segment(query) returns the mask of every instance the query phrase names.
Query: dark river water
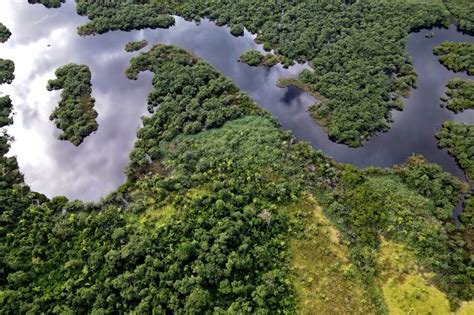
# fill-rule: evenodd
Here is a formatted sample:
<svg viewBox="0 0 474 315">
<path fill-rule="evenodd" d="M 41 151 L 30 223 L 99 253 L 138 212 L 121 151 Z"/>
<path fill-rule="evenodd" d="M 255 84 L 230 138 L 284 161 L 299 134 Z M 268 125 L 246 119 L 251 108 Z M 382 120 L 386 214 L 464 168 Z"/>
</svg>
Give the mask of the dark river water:
<svg viewBox="0 0 474 315">
<path fill-rule="evenodd" d="M 368 166 L 387 167 L 402 163 L 413 153 L 423 154 L 429 161 L 439 163 L 446 170 L 464 179 L 463 173 L 446 151 L 437 149 L 435 135 L 445 119 L 474 124 L 474 110 L 456 115 L 440 106 L 439 98 L 444 94 L 447 81 L 455 77 L 468 77 L 463 74 L 455 74 L 442 67 L 432 52 L 433 48 L 446 40 L 474 42 L 474 38 L 460 34 L 454 29 L 434 29 L 435 38 L 425 38 L 426 30 L 410 35 L 406 49 L 412 57 L 419 76 L 418 87 L 405 102 L 405 111 L 393 113 L 394 121 L 389 132 L 376 136 L 363 147 L 355 149 L 331 142 L 324 131 L 309 116 L 306 110 L 316 99 L 294 88 L 281 89 L 275 86 L 277 78 L 295 76 L 305 67 L 301 64 L 286 70 L 278 66 L 271 69 L 249 67 L 237 62 L 240 52 L 250 49 L 262 49 L 253 42 L 254 36 L 246 32 L 245 37 L 234 38 L 227 27 L 218 27 L 205 20 L 199 25 L 177 18 L 175 26 L 167 30 L 146 30 L 130 32 L 112 32 L 101 36 L 79 37 L 75 28 L 88 20 L 75 14 L 75 3 L 70 0 L 59 9 L 47 9 L 40 5 L 29 5 L 26 0 L 9 0 L 0 2 L 0 19 L 14 34 L 7 43 L 0 45 L 0 58 L 14 60 L 16 67 L 15 80 L 11 86 L 0 85 L 0 94 L 10 94 L 15 106 L 15 124 L 7 129 L 14 138 L 10 154 L 17 156 L 21 170 L 32 189 L 50 196 L 62 195 L 87 201 L 96 200 L 117 188 L 125 179 L 123 171 L 134 143 L 136 131 L 141 125 L 140 117 L 146 113 L 146 97 L 151 88 L 151 74 L 145 73 L 136 81 L 127 80 L 124 73 L 132 55 L 124 51 L 125 44 L 132 40 L 147 39 L 151 45 L 159 43 L 172 44 L 189 50 L 213 65 L 279 119 L 283 129 L 292 130 L 298 140 L 310 141 L 315 149 L 319 149 L 339 162 L 350 163 L 363 168 Z M 99 131 L 89 136 L 78 149 L 68 142 L 56 140 L 60 132 L 48 118 L 58 103 L 60 91 L 50 92 L 46 90 L 47 80 L 54 78 L 55 68 L 71 62 L 89 65 L 92 73 L 93 92 L 98 113 Z"/>
</svg>

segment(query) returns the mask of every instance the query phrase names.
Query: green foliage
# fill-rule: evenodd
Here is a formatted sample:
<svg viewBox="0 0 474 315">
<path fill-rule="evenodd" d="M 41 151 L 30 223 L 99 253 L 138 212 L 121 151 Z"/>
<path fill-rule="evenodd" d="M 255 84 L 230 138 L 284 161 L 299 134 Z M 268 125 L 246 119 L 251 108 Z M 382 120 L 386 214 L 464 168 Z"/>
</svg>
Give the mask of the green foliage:
<svg viewBox="0 0 474 315">
<path fill-rule="evenodd" d="M 256 41 L 263 44 L 266 50 L 274 49 L 281 62 L 287 66 L 295 62 L 311 62 L 314 71 L 305 71 L 300 78 L 312 93 L 318 92 L 327 99 L 321 106 L 311 108 L 312 114 L 326 129 L 333 140 L 353 146 L 359 146 L 375 132 L 388 130 L 390 121 L 390 109 L 401 108 L 400 96 L 408 92 L 415 83 L 416 75 L 405 49 L 406 39 L 409 33 L 416 29 L 449 22 L 447 9 L 439 0 L 406 1 L 331 1 L 327 0 L 281 1 L 227 1 L 146 1 L 132 2 L 128 1 L 102 2 L 90 0 L 78 0 L 78 12 L 89 17 L 92 21 L 79 28 L 81 34 L 99 33 L 120 28 L 125 30 L 161 26 L 153 19 L 161 14 L 173 14 L 196 20 L 206 17 L 221 25 L 228 24 L 235 30 L 239 24 L 258 35 Z"/>
<path fill-rule="evenodd" d="M 244 26 L 241 24 L 232 24 L 230 30 L 232 35 L 237 36 L 243 36 L 244 34 Z"/>
<path fill-rule="evenodd" d="M 279 61 L 278 57 L 270 53 L 264 55 L 257 50 L 250 50 L 243 52 L 240 56 L 240 61 L 249 65 L 250 66 L 264 66 L 271 67 L 277 64 Z"/>
<path fill-rule="evenodd" d="M 61 3 L 65 3 L 66 0 L 28 0 L 28 3 L 33 4 L 43 4 L 45 7 L 50 8 L 58 8 L 63 4 Z"/>
<path fill-rule="evenodd" d="M 55 121 L 56 127 L 64 131 L 59 137 L 62 140 L 67 140 L 77 146 L 81 144 L 85 138 L 98 129 L 98 125 L 96 119 L 98 114 L 94 109 L 95 100 L 91 95 L 92 91 L 91 86 L 91 74 L 89 68 L 85 65 L 68 64 L 57 69 L 55 73 L 57 79 L 48 81 L 47 89 L 50 91 L 55 90 L 63 90 L 61 93 L 61 99 L 57 107 L 50 116 L 50 120 Z"/>
<path fill-rule="evenodd" d="M 474 75 L 474 44 L 470 43 L 465 43 L 445 42 L 439 46 L 434 49 L 434 53 L 439 56 L 439 61 L 447 68 L 455 72 L 467 71 L 468 75 Z"/>
<path fill-rule="evenodd" d="M 5 26 L 1 23 L 0 24 L 0 43 L 4 43 L 5 42 L 10 38 L 11 34 L 10 30 Z"/>
<path fill-rule="evenodd" d="M 463 80 L 459 78 L 456 78 L 448 82 L 447 86 L 449 89 L 446 93 L 446 97 L 442 97 L 442 101 L 447 108 L 456 113 L 462 112 L 467 109 L 474 109 L 474 80 Z"/>
<path fill-rule="evenodd" d="M 474 229 L 474 194 L 472 193 L 471 193 L 466 196 L 464 204 L 464 210 L 460 217 L 461 222 L 469 229 Z"/>
<path fill-rule="evenodd" d="M 474 126 L 470 125 L 456 123 L 449 121 L 443 123 L 441 130 L 437 133 L 438 145 L 441 148 L 446 148 L 449 154 L 454 157 L 462 169 L 465 171 L 468 178 L 474 179 Z"/>
<path fill-rule="evenodd" d="M 11 117 L 10 116 L 12 109 L 13 108 L 11 100 L 9 96 L 2 96 L 4 97 L 0 97 L 0 128 L 2 128 L 9 125 L 13 123 L 13 121 Z"/>
<path fill-rule="evenodd" d="M 474 32 L 474 14 L 473 16 L 474 8 L 474 2 L 470 0 L 443 0 L 446 6 L 454 16 L 458 19 L 459 23 L 459 29 L 469 32 Z"/>
<path fill-rule="evenodd" d="M 344 277 L 363 279 L 363 290 L 355 295 L 367 297 L 364 306 L 382 313 L 387 310 L 378 284 L 379 268 L 377 258 L 381 236 L 404 244 L 414 252 L 417 262 L 426 270 L 435 274 L 433 282 L 454 301 L 472 299 L 472 263 L 457 229 L 450 222 L 449 215 L 459 198 L 462 182 L 416 155 L 403 166 L 387 170 L 371 169 L 363 171 L 349 165 L 339 165 L 305 143 L 295 143 L 289 133 L 281 131 L 277 123 L 257 106 L 252 99 L 208 64 L 180 48 L 160 45 L 133 58 L 126 74 L 133 80 L 142 71 L 149 70 L 154 73 L 153 86 L 148 98 L 151 116 L 144 118 L 127 170 L 128 182 L 97 204 L 87 204 L 58 197 L 52 199 L 30 192 L 24 182 L 14 158 L 0 158 L 0 274 L 0 313 L 173 313 L 202 314 L 245 313 L 272 314 L 296 312 L 296 296 L 292 285 L 289 238 L 306 223 L 286 210 L 287 206 L 301 199 L 304 191 L 312 191 L 335 226 L 339 228 L 354 268 L 344 271 Z M 57 70 L 58 79 L 50 81 L 49 88 L 72 88 L 71 82 L 77 83 L 73 91 L 90 91 L 90 74 L 85 66 L 69 65 Z M 0 118 L 8 125 L 11 103 L 4 100 Z M 337 261 L 332 254 L 327 259 Z"/>
<path fill-rule="evenodd" d="M 10 60 L 0 59 L 0 84 L 11 84 L 15 77 L 14 75 L 15 67 L 14 63 Z"/>
<path fill-rule="evenodd" d="M 135 144 L 135 148 L 132 152 L 127 174 L 133 177 L 153 166 L 152 161 L 160 158 L 159 142 L 163 140 L 170 141 L 180 133 L 195 134 L 206 129 L 221 127 L 226 122 L 253 113 L 264 113 L 248 95 L 241 93 L 232 81 L 224 77 L 208 64 L 199 60 L 194 56 L 184 50 L 171 46 L 157 45 L 148 52 L 133 58 L 130 66 L 126 71 L 127 76 L 132 79 L 136 78 L 139 72 L 149 70 L 154 72 L 153 84 L 155 89 L 148 95 L 148 108 L 151 113 L 159 106 L 159 110 L 155 115 L 143 119 L 143 127 L 138 133 L 138 138 Z"/>
<path fill-rule="evenodd" d="M 99 33 L 99 34 L 107 32 L 111 30 L 122 30 L 126 31 L 134 29 L 153 28 L 168 28 L 174 25 L 175 21 L 173 17 L 163 13 L 163 9 L 164 3 L 157 2 L 151 3 L 148 1 L 107 1 L 85 0 L 79 0 L 77 3 L 77 12 L 82 15 L 94 16 L 95 18 L 78 28 L 78 33 L 83 36 Z"/>
<path fill-rule="evenodd" d="M 126 52 L 132 52 L 140 50 L 148 45 L 148 41 L 146 40 L 143 40 L 139 41 L 133 41 L 126 44 L 125 49 Z"/>
</svg>

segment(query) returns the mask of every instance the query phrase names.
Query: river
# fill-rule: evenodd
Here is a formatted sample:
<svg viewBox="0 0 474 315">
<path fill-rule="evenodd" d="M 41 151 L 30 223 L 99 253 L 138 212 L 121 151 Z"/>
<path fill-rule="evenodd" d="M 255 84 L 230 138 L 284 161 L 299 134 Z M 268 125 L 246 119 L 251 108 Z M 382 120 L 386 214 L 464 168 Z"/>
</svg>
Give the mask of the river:
<svg viewBox="0 0 474 315">
<path fill-rule="evenodd" d="M 176 26 L 166 30 L 145 30 L 129 32 L 118 31 L 96 36 L 82 37 L 77 35 L 76 28 L 88 20 L 75 14 L 75 2 L 69 1 L 58 9 L 47 9 L 40 5 L 29 5 L 26 0 L 10 0 L 0 2 L 0 20 L 14 33 L 8 42 L 0 45 L 0 58 L 14 60 L 16 68 L 14 84 L 0 86 L 0 94 L 9 94 L 14 102 L 15 122 L 7 131 L 14 137 L 10 154 L 15 155 L 27 182 L 32 189 L 48 196 L 64 195 L 72 199 L 94 201 L 114 190 L 125 181 L 124 170 L 140 124 L 140 117 L 146 114 L 146 96 L 152 88 L 150 73 L 141 74 L 138 81 L 127 80 L 124 72 L 132 55 L 124 51 L 125 44 L 132 40 L 147 39 L 151 45 L 160 43 L 173 44 L 191 51 L 214 66 L 280 120 L 283 129 L 293 131 L 297 139 L 311 142 L 315 149 L 319 149 L 339 162 L 350 163 L 362 168 L 370 166 L 387 167 L 402 163 L 413 153 L 423 154 L 430 162 L 439 163 L 444 169 L 461 178 L 465 178 L 463 172 L 445 150 L 438 150 L 434 136 L 445 119 L 474 124 L 474 111 L 470 110 L 457 115 L 441 107 L 439 99 L 446 91 L 445 84 L 454 77 L 468 78 L 465 74 L 456 74 L 442 67 L 431 50 L 445 40 L 474 42 L 474 38 L 457 32 L 454 26 L 448 29 L 433 29 L 434 38 L 425 38 L 426 30 L 410 35 L 406 49 L 413 58 L 415 67 L 419 75 L 418 86 L 405 101 L 405 110 L 393 112 L 394 122 L 388 132 L 376 136 L 360 148 L 352 148 L 331 142 L 323 129 L 310 118 L 307 108 L 316 101 L 307 94 L 294 88 L 280 89 L 275 85 L 279 77 L 295 77 L 306 66 L 298 65 L 287 69 L 277 66 L 271 69 L 250 67 L 237 61 L 240 53 L 249 49 L 263 49 L 253 41 L 254 36 L 246 32 L 243 37 L 234 38 L 227 27 L 218 27 L 205 19 L 198 25 L 176 17 Z M 46 90 L 47 80 L 54 78 L 54 69 L 71 62 L 88 65 L 92 73 L 93 95 L 98 113 L 99 131 L 89 136 L 80 147 L 56 139 L 60 132 L 48 117 L 58 103 L 60 91 L 50 92 Z"/>
</svg>

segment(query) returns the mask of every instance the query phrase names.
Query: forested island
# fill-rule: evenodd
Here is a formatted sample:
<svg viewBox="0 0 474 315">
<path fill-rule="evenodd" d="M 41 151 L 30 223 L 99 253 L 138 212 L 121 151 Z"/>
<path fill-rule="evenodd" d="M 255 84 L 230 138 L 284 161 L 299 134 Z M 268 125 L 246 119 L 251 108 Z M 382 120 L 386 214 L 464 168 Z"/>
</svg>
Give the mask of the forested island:
<svg viewBox="0 0 474 315">
<path fill-rule="evenodd" d="M 435 48 L 434 51 L 435 54 L 440 56 L 439 59 L 442 64 L 447 68 L 455 72 L 466 71 L 470 75 L 474 75 L 474 44 L 468 43 L 462 43 L 446 42 L 441 45 Z"/>
<path fill-rule="evenodd" d="M 0 261 L 6 277 L 1 286 L 2 296 L 1 313 L 40 312 L 78 312 L 196 313 L 215 312 L 275 313 L 279 311 L 361 313 L 407 312 L 414 307 L 422 311 L 442 311 L 470 307 L 460 301 L 472 299 L 471 263 L 468 244 L 463 240 L 468 230 L 451 224 L 451 213 L 467 185 L 417 155 L 396 168 L 359 170 L 353 166 L 338 164 L 304 143 L 297 143 L 289 132 L 282 131 L 276 121 L 230 81 L 205 62 L 174 46 L 158 45 L 132 59 L 127 76 L 134 80 L 140 71 L 152 71 L 154 88 L 149 95 L 150 117 L 144 118 L 127 170 L 128 182 L 98 203 L 88 204 L 57 197 L 50 200 L 40 194 L 30 192 L 19 175 L 8 176 L 0 181 L 0 195 L 8 203 L 0 203 L 2 213 L 0 234 L 4 242 Z M 19 174 L 13 158 L 2 157 L 2 162 L 12 174 Z"/>
<path fill-rule="evenodd" d="M 53 80 L 49 80 L 47 88 L 49 91 L 56 90 L 62 90 L 61 95 L 61 99 L 58 105 L 50 116 L 50 120 L 54 121 L 57 127 L 64 132 L 58 137 L 61 140 L 66 140 L 77 146 L 81 144 L 85 138 L 98 129 L 98 124 L 96 120 L 98 114 L 94 109 L 95 99 L 91 96 L 92 90 L 91 85 L 91 73 L 87 65 L 68 64 L 57 69 L 55 73 L 57 78 Z"/>
<path fill-rule="evenodd" d="M 474 80 L 463 80 L 459 78 L 455 78 L 447 83 L 448 90 L 443 98 L 442 97 L 443 104 L 450 110 L 456 113 L 458 113 L 468 109 L 474 109 Z"/>
<path fill-rule="evenodd" d="M 140 41 L 135 41 L 127 43 L 125 47 L 125 51 L 128 52 L 134 52 L 142 49 L 148 45 L 148 41 L 146 40 L 142 40 Z"/>
</svg>

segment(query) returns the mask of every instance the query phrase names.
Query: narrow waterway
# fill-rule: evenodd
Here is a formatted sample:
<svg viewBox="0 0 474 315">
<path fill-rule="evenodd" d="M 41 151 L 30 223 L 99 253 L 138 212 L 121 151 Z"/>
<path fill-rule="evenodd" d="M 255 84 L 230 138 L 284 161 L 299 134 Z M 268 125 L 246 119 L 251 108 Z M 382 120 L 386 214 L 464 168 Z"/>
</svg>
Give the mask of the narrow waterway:
<svg viewBox="0 0 474 315">
<path fill-rule="evenodd" d="M 151 45 L 159 43 L 172 44 L 189 50 L 213 65 L 279 119 L 284 129 L 293 131 L 297 139 L 311 142 L 315 149 L 319 149 L 339 162 L 350 163 L 360 167 L 387 167 L 402 163 L 413 153 L 423 154 L 429 161 L 439 163 L 446 170 L 464 179 L 463 173 L 446 151 L 437 149 L 435 135 L 445 119 L 474 124 L 474 110 L 457 115 L 441 107 L 439 99 L 445 92 L 445 84 L 452 78 L 465 75 L 452 73 L 440 65 L 431 50 L 445 40 L 474 42 L 474 38 L 458 33 L 455 28 L 433 30 L 434 38 L 425 38 L 425 31 L 410 35 L 406 49 L 414 60 L 414 65 L 419 75 L 418 87 L 405 102 L 405 111 L 392 113 L 395 121 L 389 132 L 376 136 L 363 147 L 356 149 L 334 143 L 328 139 L 327 134 L 308 115 L 307 108 L 316 101 L 308 95 L 294 88 L 279 89 L 275 84 L 279 77 L 296 76 L 304 66 L 298 65 L 286 70 L 279 66 L 270 69 L 249 67 L 236 61 L 241 52 L 250 49 L 262 49 L 254 43 L 251 33 L 235 39 L 228 29 L 204 20 L 199 25 L 177 18 L 175 26 L 167 30 L 147 30 L 128 32 L 113 32 L 99 36 L 79 37 L 75 28 L 88 20 L 75 14 L 75 2 L 69 1 L 59 9 L 47 9 L 40 5 L 31 5 L 23 1 L 1 1 L 0 6 L 0 19 L 14 34 L 7 43 L 0 45 L 0 57 L 14 60 L 16 67 L 15 80 L 11 86 L 0 86 L 0 93 L 11 95 L 15 108 L 15 122 L 8 132 L 16 139 L 12 144 L 11 154 L 16 155 L 27 182 L 33 189 L 49 196 L 59 195 L 86 200 L 96 200 L 112 191 L 126 179 L 122 173 L 135 140 L 136 131 L 140 126 L 140 116 L 146 114 L 146 97 L 151 88 L 151 73 L 142 74 L 138 81 L 127 80 L 123 73 L 132 55 L 124 51 L 125 44 L 132 40 L 147 39 Z M 54 78 L 54 69 L 71 62 L 89 65 L 92 73 L 93 92 L 98 113 L 99 131 L 89 136 L 78 149 L 68 142 L 57 140 L 59 132 L 48 117 L 58 102 L 60 91 L 50 92 L 46 90 L 47 80 Z"/>
</svg>

